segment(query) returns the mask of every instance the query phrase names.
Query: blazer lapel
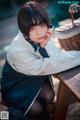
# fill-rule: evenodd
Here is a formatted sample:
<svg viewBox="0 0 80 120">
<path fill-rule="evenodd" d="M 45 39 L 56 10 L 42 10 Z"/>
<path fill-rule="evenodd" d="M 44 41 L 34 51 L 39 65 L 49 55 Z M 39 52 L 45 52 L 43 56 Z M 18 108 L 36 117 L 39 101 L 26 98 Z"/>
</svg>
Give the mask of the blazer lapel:
<svg viewBox="0 0 80 120">
<path fill-rule="evenodd" d="M 45 48 L 39 47 L 39 52 L 43 58 L 49 58 L 49 56 Z"/>
</svg>

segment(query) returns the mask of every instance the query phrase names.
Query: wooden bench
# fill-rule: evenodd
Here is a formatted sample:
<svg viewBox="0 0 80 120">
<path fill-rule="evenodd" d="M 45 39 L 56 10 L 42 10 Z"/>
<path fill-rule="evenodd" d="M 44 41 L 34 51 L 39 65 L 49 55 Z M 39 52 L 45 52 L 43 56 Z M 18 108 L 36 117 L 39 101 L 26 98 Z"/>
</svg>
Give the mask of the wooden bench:
<svg viewBox="0 0 80 120">
<path fill-rule="evenodd" d="M 80 101 L 80 66 L 78 66 L 74 68 L 66 71 L 64 72 L 62 72 L 53 76 L 57 77 L 60 81 L 58 92 L 57 99 L 56 107 L 53 120 L 65 120 L 66 118 L 68 107 L 71 103 L 71 101 L 72 99 L 70 98 L 74 97 L 76 101 L 77 100 L 79 103 Z"/>
</svg>

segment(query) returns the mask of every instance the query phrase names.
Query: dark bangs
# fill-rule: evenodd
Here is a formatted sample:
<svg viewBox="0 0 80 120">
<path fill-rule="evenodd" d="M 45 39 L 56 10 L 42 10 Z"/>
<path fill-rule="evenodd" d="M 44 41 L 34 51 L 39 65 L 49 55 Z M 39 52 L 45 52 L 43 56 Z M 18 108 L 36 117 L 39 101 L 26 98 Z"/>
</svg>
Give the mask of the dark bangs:
<svg viewBox="0 0 80 120">
<path fill-rule="evenodd" d="M 17 18 L 18 22 L 18 26 L 21 32 L 26 36 L 26 34 L 29 38 L 29 32 L 32 26 L 42 25 L 45 24 L 49 29 L 50 24 L 50 20 L 46 11 L 43 7 L 41 7 L 43 6 L 38 3 L 31 1 L 29 2 L 27 2 L 27 3 L 23 5 L 18 14 L 18 20 Z"/>
<path fill-rule="evenodd" d="M 41 5 L 37 3 L 39 5 L 35 6 L 32 6 L 32 20 L 33 26 L 35 26 L 44 24 L 48 25 L 46 26 L 49 27 L 50 21 L 48 15 L 46 11 Z"/>
</svg>

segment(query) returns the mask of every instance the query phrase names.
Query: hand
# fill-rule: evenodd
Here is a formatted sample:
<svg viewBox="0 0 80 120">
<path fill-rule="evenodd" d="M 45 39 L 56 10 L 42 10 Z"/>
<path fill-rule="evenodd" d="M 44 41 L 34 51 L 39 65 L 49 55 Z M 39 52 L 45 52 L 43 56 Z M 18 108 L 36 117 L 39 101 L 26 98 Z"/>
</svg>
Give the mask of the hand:
<svg viewBox="0 0 80 120">
<path fill-rule="evenodd" d="M 40 46 L 43 47 L 46 45 L 53 33 L 52 29 L 48 29 L 45 35 L 44 36 L 39 38 L 40 39 L 42 39 L 40 43 Z"/>
</svg>

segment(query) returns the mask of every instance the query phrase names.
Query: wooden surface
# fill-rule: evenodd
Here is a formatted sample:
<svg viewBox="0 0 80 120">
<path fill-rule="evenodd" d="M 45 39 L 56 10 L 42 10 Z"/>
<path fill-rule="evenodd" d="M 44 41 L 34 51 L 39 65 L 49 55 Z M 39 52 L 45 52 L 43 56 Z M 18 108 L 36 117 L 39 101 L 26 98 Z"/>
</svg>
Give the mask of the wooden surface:
<svg viewBox="0 0 80 120">
<path fill-rule="evenodd" d="M 80 66 L 78 66 L 74 68 L 61 73 L 55 75 L 60 81 L 58 92 L 57 98 L 55 111 L 54 114 L 53 120 L 65 120 L 66 118 L 68 107 L 71 103 L 71 99 L 72 95 L 79 103 L 80 101 Z"/>
<path fill-rule="evenodd" d="M 74 94 L 77 100 L 80 102 L 80 65 L 76 67 L 61 73 L 57 74 L 56 77 L 68 87 L 73 93 L 71 94 Z"/>
</svg>

